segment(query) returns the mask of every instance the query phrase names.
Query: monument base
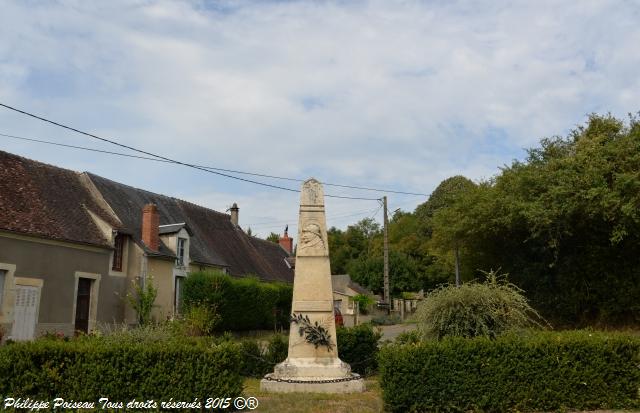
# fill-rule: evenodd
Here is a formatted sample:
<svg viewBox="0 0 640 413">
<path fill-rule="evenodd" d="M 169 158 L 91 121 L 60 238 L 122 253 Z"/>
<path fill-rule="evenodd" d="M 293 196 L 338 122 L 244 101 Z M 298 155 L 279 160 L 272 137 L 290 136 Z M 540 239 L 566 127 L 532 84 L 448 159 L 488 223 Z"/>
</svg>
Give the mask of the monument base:
<svg viewBox="0 0 640 413">
<path fill-rule="evenodd" d="M 366 389 L 364 381 L 357 373 L 352 373 L 349 365 L 336 358 L 300 358 L 298 359 L 288 359 L 275 366 L 274 373 L 267 374 L 261 381 L 260 389 L 265 392 L 288 393 L 294 392 L 315 393 L 351 393 L 362 392 Z"/>
<path fill-rule="evenodd" d="M 260 390 L 264 392 L 281 393 L 291 393 L 295 392 L 306 393 L 356 393 L 365 391 L 365 385 L 364 380 L 357 374 L 353 373 L 348 377 L 335 378 L 323 377 L 306 377 L 302 378 L 296 377 L 275 377 L 273 373 L 269 373 L 261 381 L 260 386 Z"/>
</svg>

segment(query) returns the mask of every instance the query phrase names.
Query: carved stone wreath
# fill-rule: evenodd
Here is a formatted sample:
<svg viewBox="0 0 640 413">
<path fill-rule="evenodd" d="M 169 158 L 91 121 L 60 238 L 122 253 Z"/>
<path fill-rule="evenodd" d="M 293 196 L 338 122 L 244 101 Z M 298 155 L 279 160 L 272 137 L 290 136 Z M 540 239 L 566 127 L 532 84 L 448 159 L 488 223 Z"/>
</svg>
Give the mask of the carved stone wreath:
<svg viewBox="0 0 640 413">
<path fill-rule="evenodd" d="M 311 344 L 313 344 L 316 349 L 320 346 L 325 346 L 330 351 L 332 351 L 333 345 L 331 341 L 330 332 L 316 321 L 312 324 L 308 316 L 308 315 L 297 314 L 293 313 L 291 316 L 290 322 L 294 323 L 298 325 L 298 330 L 300 337 L 304 336 L 306 341 Z"/>
</svg>

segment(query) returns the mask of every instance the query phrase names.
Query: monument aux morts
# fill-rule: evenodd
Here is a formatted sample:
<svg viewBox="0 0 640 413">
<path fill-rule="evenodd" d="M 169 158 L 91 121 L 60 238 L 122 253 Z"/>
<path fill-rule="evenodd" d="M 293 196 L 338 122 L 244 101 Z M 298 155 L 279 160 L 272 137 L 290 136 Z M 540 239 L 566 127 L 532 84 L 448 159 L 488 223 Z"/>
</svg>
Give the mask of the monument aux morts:
<svg viewBox="0 0 640 413">
<path fill-rule="evenodd" d="M 316 179 L 309 179 L 303 183 L 301 192 L 298 234 L 299 243 L 297 248 L 288 354 L 286 361 L 275 366 L 274 372 L 266 375 L 261 382 L 261 390 L 271 392 L 302 392 L 347 393 L 364 391 L 364 381 L 359 375 L 351 372 L 350 366 L 339 359 L 337 347 L 332 288 L 323 191 L 322 185 Z"/>
</svg>

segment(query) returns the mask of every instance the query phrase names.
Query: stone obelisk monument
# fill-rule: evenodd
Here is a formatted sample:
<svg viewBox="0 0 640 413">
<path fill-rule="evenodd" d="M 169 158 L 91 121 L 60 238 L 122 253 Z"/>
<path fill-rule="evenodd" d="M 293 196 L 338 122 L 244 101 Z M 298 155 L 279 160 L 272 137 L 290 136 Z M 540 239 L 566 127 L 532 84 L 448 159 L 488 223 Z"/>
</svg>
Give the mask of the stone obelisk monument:
<svg viewBox="0 0 640 413">
<path fill-rule="evenodd" d="M 333 293 L 329 257 L 323 189 L 321 183 L 314 179 L 309 179 L 302 184 L 299 221 L 292 308 L 292 321 L 290 327 L 288 356 L 285 361 L 275 366 L 274 373 L 267 374 L 261 382 L 261 390 L 272 392 L 307 392 L 340 393 L 360 392 L 364 390 L 364 380 L 350 370 L 350 366 L 339 359 L 338 353 L 333 305 Z"/>
</svg>

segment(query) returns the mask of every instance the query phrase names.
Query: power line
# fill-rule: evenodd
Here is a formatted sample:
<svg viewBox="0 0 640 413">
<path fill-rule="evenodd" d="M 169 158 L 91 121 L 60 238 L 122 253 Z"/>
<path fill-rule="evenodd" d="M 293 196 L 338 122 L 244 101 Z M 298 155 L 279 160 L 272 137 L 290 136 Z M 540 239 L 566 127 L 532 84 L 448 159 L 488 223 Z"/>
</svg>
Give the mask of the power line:
<svg viewBox="0 0 640 413">
<path fill-rule="evenodd" d="M 335 219 L 348 217 L 360 215 L 367 214 L 371 212 L 371 210 L 363 210 L 351 213 L 347 215 L 339 214 L 341 215 L 331 215 L 326 217 L 327 220 L 331 219 Z M 297 222 L 298 217 L 289 220 L 269 221 L 255 222 L 250 225 L 261 225 L 282 224 L 286 224 L 292 222 Z"/>
<path fill-rule="evenodd" d="M 113 155 L 166 163 L 176 163 L 176 162 L 159 158 L 129 154 L 121 152 L 117 152 L 75 145 L 65 144 L 57 142 L 2 133 L 0 133 L 0 136 L 26 141 L 76 149 Z M 218 171 L 247 175 L 299 182 L 304 182 L 304 179 L 283 177 L 272 175 L 235 170 L 196 164 L 194 162 L 193 166 Z M 384 192 L 408 195 L 427 196 L 426 194 L 408 192 L 373 188 L 322 182 L 322 185 L 329 186 L 380 192 Z"/>
<path fill-rule="evenodd" d="M 137 157 L 140 159 L 162 161 L 170 163 L 175 163 L 186 166 L 209 169 L 213 171 L 219 171 L 261 177 L 298 182 L 304 182 L 304 179 L 277 176 L 273 175 L 250 172 L 206 166 L 181 162 L 145 151 L 82 131 L 16 108 L 0 103 L 0 106 L 51 124 L 109 143 L 148 155 L 153 156 L 153 158 L 143 157 Z M 428 196 L 428 194 L 395 190 L 349 185 L 326 182 L 322 182 L 323 185 L 344 188 L 387 193 L 420 196 Z M 36 142 L 62 146 L 78 149 L 100 152 L 115 155 L 134 157 L 135 156 L 90 148 L 67 145 L 57 143 L 43 140 L 20 137 L 13 135 L 0 134 L 4 136 Z M 236 179 L 243 179 L 238 177 L 232 177 L 221 174 L 220 175 Z M 274 186 L 280 189 L 291 190 L 293 189 Z M 259 184 L 263 183 L 246 180 L 249 182 Z"/>
<path fill-rule="evenodd" d="M 1 106 L 11 110 L 56 126 L 73 131 L 80 134 L 105 142 L 156 158 L 172 163 L 184 166 L 225 177 L 276 189 L 299 193 L 301 191 L 294 189 L 280 186 L 252 180 L 231 175 L 203 167 L 162 156 L 108 139 L 56 122 L 2 103 L 0 103 Z M 377 201 L 377 198 L 354 197 L 329 194 L 325 194 L 326 197 L 337 198 L 342 199 L 361 200 Z"/>
<path fill-rule="evenodd" d="M 296 219 L 285 221 L 276 221 L 248 224 L 247 226 L 253 229 L 269 229 L 281 227 L 283 223 L 284 224 L 291 222 L 296 222 L 298 218 L 294 218 Z M 345 215 L 341 215 L 327 216 L 326 219 L 329 220 L 334 220 L 347 218 L 357 216 L 366 215 L 372 212 L 374 210 L 367 210 Z M 375 215 L 380 209 L 379 207 L 374 214 Z M 298 224 L 292 224 L 291 227 L 292 227 Z"/>
</svg>

